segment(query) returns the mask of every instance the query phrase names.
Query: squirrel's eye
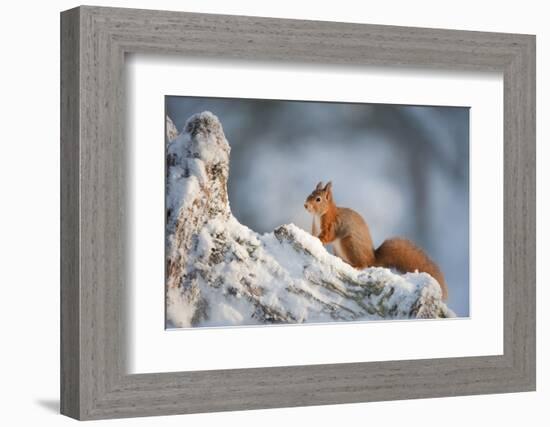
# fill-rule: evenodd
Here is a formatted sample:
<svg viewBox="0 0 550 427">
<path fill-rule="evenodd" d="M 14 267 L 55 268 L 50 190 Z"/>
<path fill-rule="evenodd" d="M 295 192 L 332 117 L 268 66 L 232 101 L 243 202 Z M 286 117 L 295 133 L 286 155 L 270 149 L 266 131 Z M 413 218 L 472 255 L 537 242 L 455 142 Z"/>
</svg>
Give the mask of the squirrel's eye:
<svg viewBox="0 0 550 427">
<path fill-rule="evenodd" d="M 320 202 L 321 200 L 321 198 L 319 197 L 317 197 L 316 202 Z"/>
</svg>

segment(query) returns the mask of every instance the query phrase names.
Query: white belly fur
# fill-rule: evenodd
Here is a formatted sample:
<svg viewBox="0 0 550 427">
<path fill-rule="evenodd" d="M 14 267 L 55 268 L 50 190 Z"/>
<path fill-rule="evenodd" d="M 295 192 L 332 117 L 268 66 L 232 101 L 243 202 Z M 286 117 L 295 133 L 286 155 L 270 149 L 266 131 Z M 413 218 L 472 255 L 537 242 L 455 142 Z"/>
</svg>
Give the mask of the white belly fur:
<svg viewBox="0 0 550 427">
<path fill-rule="evenodd" d="M 320 215 L 314 215 L 313 218 L 314 223 L 315 237 L 317 237 L 320 235 L 321 229 L 321 219 Z"/>
<path fill-rule="evenodd" d="M 346 258 L 343 250 L 342 249 L 340 239 L 337 239 L 332 242 L 332 245 L 335 255 L 346 261 Z"/>
</svg>

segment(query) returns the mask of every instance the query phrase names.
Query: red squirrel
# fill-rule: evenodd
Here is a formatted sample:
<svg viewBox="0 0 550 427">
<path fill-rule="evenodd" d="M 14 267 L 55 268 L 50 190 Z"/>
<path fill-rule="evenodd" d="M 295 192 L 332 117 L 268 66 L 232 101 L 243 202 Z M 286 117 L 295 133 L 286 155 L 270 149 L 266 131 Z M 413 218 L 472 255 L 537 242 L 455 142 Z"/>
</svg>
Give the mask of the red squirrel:
<svg viewBox="0 0 550 427">
<path fill-rule="evenodd" d="M 336 255 L 355 268 L 362 269 L 369 267 L 380 267 L 393 268 L 403 273 L 419 271 L 429 273 L 440 285 L 443 299 L 446 300 L 448 295 L 448 289 L 443 275 L 439 268 L 428 256 L 425 252 L 409 240 L 401 238 L 393 238 L 385 240 L 375 251 L 368 226 L 360 214 L 351 209 L 336 206 L 333 200 L 332 183 L 328 183 L 324 186 L 321 181 L 307 198 L 304 205 L 307 211 L 313 215 L 312 234 L 320 239 L 323 244 L 331 243 Z"/>
</svg>

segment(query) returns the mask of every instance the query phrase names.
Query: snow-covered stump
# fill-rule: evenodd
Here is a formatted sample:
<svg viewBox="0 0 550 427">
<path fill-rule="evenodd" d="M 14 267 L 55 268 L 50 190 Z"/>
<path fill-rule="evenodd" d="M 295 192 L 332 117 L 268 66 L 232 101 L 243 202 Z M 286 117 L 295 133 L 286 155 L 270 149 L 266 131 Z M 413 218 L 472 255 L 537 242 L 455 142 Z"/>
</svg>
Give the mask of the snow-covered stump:
<svg viewBox="0 0 550 427">
<path fill-rule="evenodd" d="M 189 118 L 182 134 L 178 135 L 172 121 L 167 117 L 168 166 L 167 175 L 167 280 L 166 289 L 167 327 L 238 325 L 392 319 L 454 317 L 454 313 L 441 301 L 441 292 L 438 283 L 426 273 L 409 273 L 402 275 L 383 268 L 355 269 L 329 253 L 317 238 L 292 224 L 282 225 L 271 233 L 259 235 L 237 221 L 231 213 L 227 192 L 230 148 L 218 118 L 207 111 Z"/>
</svg>

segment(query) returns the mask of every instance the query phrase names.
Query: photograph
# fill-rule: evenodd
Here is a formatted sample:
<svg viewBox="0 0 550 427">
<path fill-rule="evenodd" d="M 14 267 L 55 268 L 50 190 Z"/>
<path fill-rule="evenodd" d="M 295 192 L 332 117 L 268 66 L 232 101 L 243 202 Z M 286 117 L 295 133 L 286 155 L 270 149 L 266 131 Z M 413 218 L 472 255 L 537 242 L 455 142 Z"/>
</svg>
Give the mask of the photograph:
<svg viewBox="0 0 550 427">
<path fill-rule="evenodd" d="M 178 96 L 169 95 L 165 97 L 166 129 L 165 233 L 166 239 L 165 328 L 224 327 L 364 321 L 461 318 L 470 316 L 469 257 L 469 108 L 464 106 L 433 106 Z"/>
</svg>

